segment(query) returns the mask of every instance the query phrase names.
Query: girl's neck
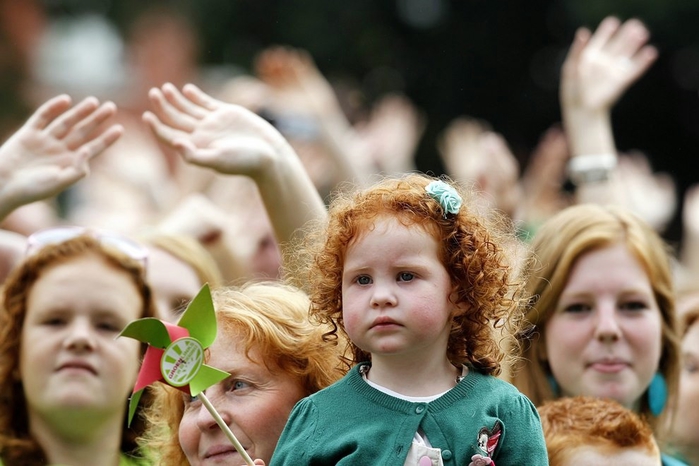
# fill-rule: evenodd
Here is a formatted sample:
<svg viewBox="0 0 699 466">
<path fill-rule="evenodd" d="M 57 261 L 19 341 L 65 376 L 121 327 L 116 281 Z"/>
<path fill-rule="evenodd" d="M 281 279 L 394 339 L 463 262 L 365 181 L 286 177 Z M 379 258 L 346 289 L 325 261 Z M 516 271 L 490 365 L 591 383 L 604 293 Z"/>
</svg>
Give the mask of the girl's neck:
<svg viewBox="0 0 699 466">
<path fill-rule="evenodd" d="M 396 358 L 377 357 L 373 354 L 371 368 L 366 377 L 372 382 L 406 396 L 422 397 L 435 395 L 449 390 L 455 386 L 458 378 L 461 374 L 461 369 L 457 369 L 445 358 L 441 361 L 417 363 L 413 362 L 407 363 Z"/>
<path fill-rule="evenodd" d="M 108 466 L 118 466 L 120 459 L 120 449 L 124 416 L 109 415 L 103 417 L 98 414 L 94 414 L 76 419 L 50 419 L 30 414 L 30 432 L 42 448 L 50 464 L 64 464 L 74 466 L 92 466 L 96 464 Z"/>
</svg>

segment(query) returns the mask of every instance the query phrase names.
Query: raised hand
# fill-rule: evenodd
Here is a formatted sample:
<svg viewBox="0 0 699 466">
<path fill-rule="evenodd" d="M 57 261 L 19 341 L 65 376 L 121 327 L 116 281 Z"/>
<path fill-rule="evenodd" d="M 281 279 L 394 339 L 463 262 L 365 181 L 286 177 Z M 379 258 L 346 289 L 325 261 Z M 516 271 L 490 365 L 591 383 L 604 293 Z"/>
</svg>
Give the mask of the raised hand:
<svg viewBox="0 0 699 466">
<path fill-rule="evenodd" d="M 569 140 L 572 156 L 598 154 L 616 154 L 611 121 L 611 109 L 621 96 L 639 77 L 645 73 L 657 57 L 658 53 L 654 46 L 648 45 L 649 32 L 639 20 L 631 19 L 622 24 L 616 17 L 607 17 L 600 24 L 593 35 L 585 27 L 578 30 L 561 71 L 560 101 L 564 127 Z"/>
<path fill-rule="evenodd" d="M 111 102 L 100 103 L 96 98 L 90 96 L 71 108 L 70 96 L 60 95 L 49 100 L 36 110 L 23 126 L 0 147 L 0 220 L 18 207 L 35 201 L 52 197 L 89 174 L 89 161 L 114 143 L 124 133 L 121 125 L 112 125 L 100 132 L 102 124 L 116 113 L 116 106 Z"/>
<path fill-rule="evenodd" d="M 373 108 L 368 122 L 357 131 L 358 137 L 362 139 L 372 157 L 373 162 L 380 171 L 389 174 L 398 174 L 410 171 L 415 169 L 415 151 L 425 128 L 425 119 L 408 97 L 398 94 L 388 94 L 380 99 Z"/>
<path fill-rule="evenodd" d="M 462 182 L 471 182 L 479 185 L 482 189 L 488 169 L 486 162 L 482 156 L 481 139 L 483 134 L 491 129 L 487 123 L 470 117 L 460 117 L 453 120 L 442 132 L 438 141 L 438 149 L 442 160 L 449 175 L 456 180 Z"/>
<path fill-rule="evenodd" d="M 452 121 L 440 136 L 438 147 L 440 154 L 450 176 L 459 182 L 472 183 L 481 191 L 486 202 L 510 215 L 514 215 L 518 207 L 519 193 L 519 165 L 502 135 L 491 131 L 487 123 L 471 118 L 461 117 Z"/>
<path fill-rule="evenodd" d="M 212 169 L 224 174 L 249 176 L 256 184 L 272 223 L 277 241 L 283 243 L 289 241 L 295 232 L 309 220 L 325 217 L 326 213 L 324 204 L 294 150 L 274 127 L 254 113 L 240 106 L 222 102 L 206 94 L 192 84 L 186 84 L 181 92 L 171 84 L 166 84 L 160 89 L 152 89 L 149 94 L 155 112 L 145 112 L 143 118 L 162 141 L 176 149 L 187 162 Z"/>
<path fill-rule="evenodd" d="M 273 90 L 276 102 L 272 104 L 272 111 L 277 113 L 283 120 L 280 130 L 298 149 L 300 155 L 309 172 L 325 176 L 313 176 L 314 182 L 325 191 L 344 181 L 363 182 L 373 171 L 369 161 L 364 155 L 354 129 L 345 114 L 331 84 L 317 67 L 312 58 L 306 51 L 287 47 L 272 47 L 263 51 L 256 59 L 255 68 L 257 76 Z M 311 165 L 315 165 L 321 173 L 315 170 Z"/>
<path fill-rule="evenodd" d="M 625 91 L 646 72 L 659 55 L 656 48 L 648 44 L 649 32 L 641 22 L 635 19 L 628 20 L 622 24 L 616 17 L 607 17 L 600 24 L 594 34 L 584 27 L 579 29 L 562 68 L 561 99 L 566 105 L 576 105 L 592 110 L 611 108 Z"/>
<path fill-rule="evenodd" d="M 617 171 L 617 182 L 620 186 L 619 190 L 623 193 L 623 203 L 634 212 L 659 232 L 663 232 L 675 213 L 678 202 L 674 178 L 666 172 L 653 172 L 650 162 L 647 156 L 641 152 L 635 151 L 620 156 Z"/>
<path fill-rule="evenodd" d="M 221 173 L 246 175 L 255 179 L 264 174 L 265 168 L 283 153 L 291 150 L 284 138 L 265 120 L 241 106 L 225 103 L 208 95 L 192 84 L 185 85 L 181 93 L 174 85 L 168 83 L 159 88 L 151 89 L 149 95 L 154 111 L 144 113 L 143 119 L 160 139 L 178 151 L 187 162 L 197 165 L 211 168 Z"/>
<path fill-rule="evenodd" d="M 318 117 L 324 117 L 341 112 L 339 103 L 331 85 L 319 70 L 310 55 L 306 51 L 287 47 L 272 47 L 263 51 L 257 58 L 255 62 L 256 75 L 264 82 L 281 93 L 281 98 L 292 99 L 297 103 L 308 109 Z"/>
</svg>

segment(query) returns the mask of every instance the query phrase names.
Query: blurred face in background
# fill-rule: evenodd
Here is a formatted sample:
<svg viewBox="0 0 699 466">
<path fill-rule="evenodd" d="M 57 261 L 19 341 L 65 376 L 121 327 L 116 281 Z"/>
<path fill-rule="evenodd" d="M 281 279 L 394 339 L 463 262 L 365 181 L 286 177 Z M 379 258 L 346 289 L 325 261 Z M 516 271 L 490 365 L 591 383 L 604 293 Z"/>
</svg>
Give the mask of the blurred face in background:
<svg viewBox="0 0 699 466">
<path fill-rule="evenodd" d="M 175 324 L 188 303 L 201 290 L 202 284 L 195 270 L 187 263 L 173 255 L 159 248 L 151 247 L 149 251 L 147 274 L 147 278 L 152 290 L 159 318 Z"/>
<path fill-rule="evenodd" d="M 126 324 L 141 317 L 144 305 L 138 289 L 129 275 L 109 264 L 96 255 L 88 254 L 50 267 L 43 272 L 28 294 L 26 315 L 22 329 L 19 368 L 26 398 L 30 421 L 39 418 L 52 421 L 57 425 L 65 424 L 65 412 L 89 411 L 95 415 L 123 415 L 126 399 L 134 384 L 139 365 L 139 343 L 132 339 L 116 337 Z"/>
<path fill-rule="evenodd" d="M 658 368 L 661 352 L 661 314 L 649 280 L 642 266 L 623 243 L 588 252 L 580 257 L 573 266 L 554 313 L 545 326 L 546 358 L 563 396 L 585 395 L 613 399 L 634 410 Z"/>
</svg>

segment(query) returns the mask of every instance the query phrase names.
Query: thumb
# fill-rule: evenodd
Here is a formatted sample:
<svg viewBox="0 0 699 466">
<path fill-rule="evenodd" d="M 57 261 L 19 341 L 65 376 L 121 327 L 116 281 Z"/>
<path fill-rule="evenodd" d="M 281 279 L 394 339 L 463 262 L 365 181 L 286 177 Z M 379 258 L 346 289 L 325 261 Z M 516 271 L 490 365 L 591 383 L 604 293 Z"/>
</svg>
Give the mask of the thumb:
<svg viewBox="0 0 699 466">
<path fill-rule="evenodd" d="M 178 153 L 188 162 L 192 163 L 196 161 L 197 155 L 197 148 L 192 142 L 187 139 L 181 138 L 173 141 L 173 146 Z"/>
</svg>

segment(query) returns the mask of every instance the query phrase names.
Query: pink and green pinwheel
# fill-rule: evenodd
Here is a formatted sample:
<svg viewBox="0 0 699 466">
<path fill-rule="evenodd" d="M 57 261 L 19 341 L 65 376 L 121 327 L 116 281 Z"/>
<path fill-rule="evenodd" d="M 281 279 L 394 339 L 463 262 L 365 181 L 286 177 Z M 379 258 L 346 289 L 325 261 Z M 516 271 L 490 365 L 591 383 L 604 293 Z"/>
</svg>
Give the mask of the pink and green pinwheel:
<svg viewBox="0 0 699 466">
<path fill-rule="evenodd" d="M 130 425 L 141 396 L 145 387 L 155 382 L 163 382 L 175 387 L 192 396 L 197 396 L 209 387 L 229 377 L 228 373 L 203 364 L 204 352 L 215 340 L 217 329 L 215 313 L 208 284 L 203 286 L 197 295 L 190 303 L 176 326 L 155 318 L 143 318 L 132 322 L 126 326 L 119 336 L 129 337 L 148 344 L 142 365 L 129 404 L 129 412 L 128 421 Z"/>
</svg>

